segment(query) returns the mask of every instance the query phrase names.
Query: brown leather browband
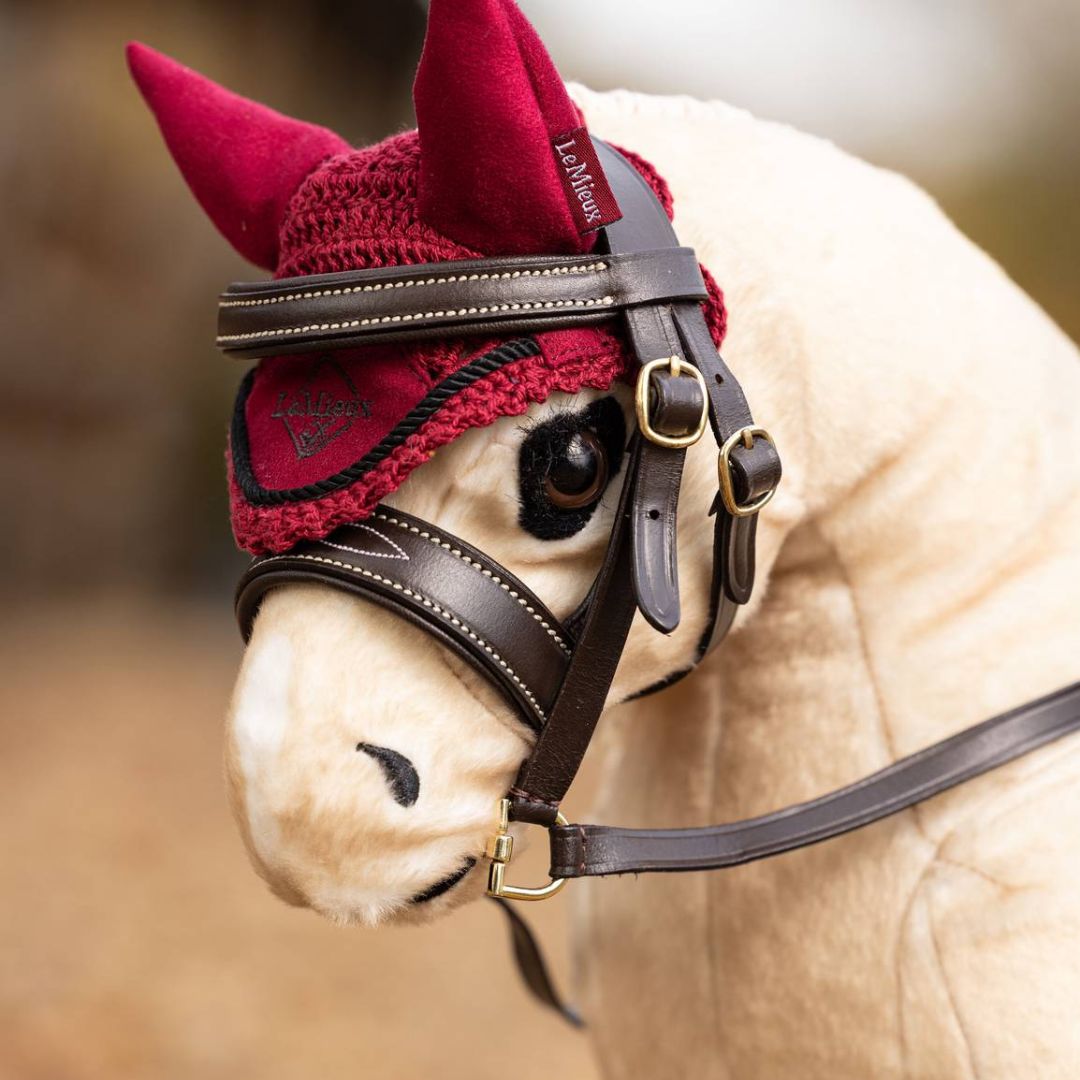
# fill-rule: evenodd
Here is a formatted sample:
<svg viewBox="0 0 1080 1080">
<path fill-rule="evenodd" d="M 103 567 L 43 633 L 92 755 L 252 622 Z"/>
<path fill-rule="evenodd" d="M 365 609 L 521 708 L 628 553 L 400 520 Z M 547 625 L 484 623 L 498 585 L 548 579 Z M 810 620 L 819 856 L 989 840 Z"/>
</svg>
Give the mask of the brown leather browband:
<svg viewBox="0 0 1080 1080">
<path fill-rule="evenodd" d="M 633 829 L 565 824 L 558 811 L 601 717 L 635 612 L 666 634 L 681 621 L 675 538 L 684 453 L 704 412 L 720 451 L 720 490 L 709 512 L 716 515 L 709 625 L 697 648 L 698 660 L 719 643 L 753 588 L 756 515 L 780 482 L 781 466 L 771 438 L 754 424 L 740 386 L 713 346 L 701 309 L 704 287 L 693 252 L 679 246 L 663 208 L 635 169 L 611 147 L 593 140 L 624 217 L 601 231 L 596 254 L 583 258 L 494 259 L 394 268 L 230 287 L 222 299 L 219 344 L 228 352 L 249 357 L 392 338 L 547 328 L 619 316 L 640 369 L 639 430 L 630 444 L 618 506 L 603 564 L 571 628 L 558 621 L 528 587 L 482 552 L 434 525 L 384 506 L 366 520 L 252 563 L 237 588 L 237 614 L 246 639 L 265 591 L 285 582 L 313 580 L 362 595 L 413 621 L 471 662 L 502 692 L 537 738 L 508 796 L 508 817 L 550 829 L 552 878 L 723 868 L 807 846 L 882 819 L 1080 728 L 1080 683 L 980 724 L 822 798 L 742 822 L 683 830 Z M 512 918 L 515 950 L 530 987 L 541 1000 L 570 1016 L 551 986 L 540 956 L 519 919 Z M 558 880 L 540 891 L 499 886 L 510 847 L 501 832 L 491 847 L 493 896 L 530 899 L 556 891 Z"/>
<path fill-rule="evenodd" d="M 584 258 L 539 256 L 459 261 L 308 276 L 251 284 L 235 283 L 220 297 L 218 345 L 229 355 L 255 356 L 359 345 L 370 342 L 477 333 L 536 331 L 604 320 L 626 307 L 679 300 L 700 302 L 708 296 L 693 249 L 676 247 Z"/>
</svg>

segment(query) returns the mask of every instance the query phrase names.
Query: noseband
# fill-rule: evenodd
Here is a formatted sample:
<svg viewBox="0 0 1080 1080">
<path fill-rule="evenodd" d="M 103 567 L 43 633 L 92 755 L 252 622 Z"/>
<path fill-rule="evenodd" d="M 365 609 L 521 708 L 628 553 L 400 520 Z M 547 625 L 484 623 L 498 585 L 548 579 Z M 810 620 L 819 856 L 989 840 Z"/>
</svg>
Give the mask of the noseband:
<svg viewBox="0 0 1080 1080">
<path fill-rule="evenodd" d="M 568 824 L 558 809 L 583 759 L 605 704 L 636 611 L 661 633 L 671 633 L 681 622 L 676 542 L 679 490 L 686 450 L 710 427 L 719 449 L 712 579 L 707 625 L 697 645 L 696 661 L 718 646 L 753 589 L 756 518 L 781 480 L 781 462 L 769 432 L 755 424 L 740 386 L 717 352 L 702 314 L 707 291 L 692 249 L 680 247 L 661 204 L 636 170 L 610 146 L 593 140 L 623 217 L 602 230 L 592 256 L 483 259 L 350 272 L 231 286 L 221 299 L 218 343 L 227 354 L 248 357 L 472 333 L 498 334 L 572 327 L 621 317 L 638 369 L 635 400 L 637 418 L 612 531 L 599 573 L 577 612 L 561 624 L 525 584 L 487 555 L 437 527 L 388 506 L 326 538 L 254 560 L 237 587 L 237 614 L 246 640 L 262 598 L 269 589 L 290 582 L 317 581 L 374 600 L 432 634 L 487 676 L 537 736 L 534 747 L 499 809 L 498 826 L 487 850 L 491 896 L 532 901 L 552 895 L 571 877 L 723 868 L 807 846 L 877 821 L 1018 757 L 1080 727 L 1080 683 L 975 726 L 822 798 L 742 822 L 681 830 L 631 829 Z M 510 820 L 545 826 L 551 841 L 551 881 L 538 889 L 512 886 L 504 878 L 512 850 Z M 558 1003 L 515 917 L 515 943 L 533 991 L 550 1004 Z"/>
</svg>

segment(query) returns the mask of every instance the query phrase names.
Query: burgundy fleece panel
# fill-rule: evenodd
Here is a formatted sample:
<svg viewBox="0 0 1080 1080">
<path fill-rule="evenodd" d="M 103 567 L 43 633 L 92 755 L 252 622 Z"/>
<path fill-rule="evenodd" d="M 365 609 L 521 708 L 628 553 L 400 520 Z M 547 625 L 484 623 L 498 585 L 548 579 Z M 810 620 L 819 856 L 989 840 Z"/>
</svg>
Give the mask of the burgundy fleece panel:
<svg viewBox="0 0 1080 1080">
<path fill-rule="evenodd" d="M 323 537 L 339 525 L 367 518 L 380 501 L 399 487 L 414 469 L 427 462 L 436 451 L 472 428 L 486 426 L 503 417 L 523 414 L 531 404 L 544 401 L 556 390 L 574 394 L 587 386 L 606 390 L 627 367 L 627 356 L 619 336 L 603 327 L 548 332 L 537 336 L 542 354 L 513 362 L 461 390 L 401 444 L 353 484 L 320 498 L 258 507 L 248 502 L 237 484 L 230 459 L 230 484 L 233 530 L 239 546 L 255 554 L 284 551 L 302 539 Z M 251 453 L 253 460 L 261 457 L 261 448 L 253 443 Z"/>
<path fill-rule="evenodd" d="M 368 348 L 313 355 L 279 357 L 261 369 L 244 404 L 253 475 L 262 487 L 273 489 L 302 487 L 329 477 L 357 461 L 387 435 L 421 401 L 433 384 L 430 375 L 408 362 L 399 349 L 376 345 Z"/>
<path fill-rule="evenodd" d="M 128 63 L 134 79 L 157 120 L 169 150 L 198 201 L 219 230 L 242 256 L 271 271 L 278 262 L 278 234 L 288 202 L 303 180 L 322 160 L 350 149 L 340 137 L 325 128 L 295 120 L 231 92 L 177 62 L 137 42 L 127 46 Z"/>
<path fill-rule="evenodd" d="M 431 0 L 426 39 L 413 90 L 421 150 L 419 205 L 421 218 L 444 235 L 489 254 L 585 253 L 594 247 L 595 234 L 580 232 L 576 212 L 564 188 L 552 142 L 582 123 L 544 46 L 511 0 Z"/>
</svg>

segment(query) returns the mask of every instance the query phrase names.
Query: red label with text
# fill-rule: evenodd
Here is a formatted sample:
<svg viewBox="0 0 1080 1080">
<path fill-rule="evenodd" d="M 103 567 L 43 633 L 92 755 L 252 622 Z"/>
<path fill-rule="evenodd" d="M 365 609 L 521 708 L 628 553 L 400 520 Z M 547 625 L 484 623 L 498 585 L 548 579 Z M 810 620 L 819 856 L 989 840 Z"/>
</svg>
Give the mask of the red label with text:
<svg viewBox="0 0 1080 1080">
<path fill-rule="evenodd" d="M 553 140 L 553 148 L 557 165 L 575 222 L 581 234 L 594 231 L 620 219 L 622 214 L 599 162 L 595 148 L 585 127 L 579 127 Z"/>
</svg>

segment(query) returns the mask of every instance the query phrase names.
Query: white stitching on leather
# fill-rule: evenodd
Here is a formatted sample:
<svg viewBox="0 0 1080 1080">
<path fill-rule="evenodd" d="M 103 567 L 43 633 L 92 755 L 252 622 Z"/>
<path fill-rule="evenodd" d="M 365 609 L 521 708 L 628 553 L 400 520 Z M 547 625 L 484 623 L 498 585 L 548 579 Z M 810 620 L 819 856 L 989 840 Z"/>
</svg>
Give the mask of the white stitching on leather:
<svg viewBox="0 0 1080 1080">
<path fill-rule="evenodd" d="M 453 310 L 413 313 L 298 326 L 225 335 L 219 335 L 216 339 L 217 344 L 273 337 L 285 337 L 317 331 L 337 330 L 397 323 L 419 322 L 437 318 L 458 318 L 469 315 L 506 311 L 521 311 L 565 308 L 582 309 L 600 306 L 605 307 L 615 304 L 614 297 L 608 296 L 578 300 L 564 300 L 510 303 L 471 307 Z"/>
<path fill-rule="evenodd" d="M 541 720 L 546 722 L 547 716 L 539 705 L 534 694 L 504 659 L 485 640 L 480 637 L 465 623 L 420 593 L 389 578 L 366 569 L 342 561 L 314 555 L 296 554 L 265 556 L 259 560 L 259 565 L 277 561 L 302 560 L 343 568 L 381 583 L 417 600 L 461 630 L 480 645 L 507 674 L 519 688 Z"/>
<path fill-rule="evenodd" d="M 489 569 L 471 558 L 439 537 L 400 520 L 376 511 L 372 516 L 380 520 L 411 532 L 445 550 L 492 581 L 505 591 L 533 617 L 568 656 L 572 655 L 564 640 L 536 610 L 523 597 Z"/>
<path fill-rule="evenodd" d="M 399 554 L 373 552 L 342 544 L 337 543 L 324 539 L 319 542 L 325 545 L 340 550 L 362 556 L 389 559 L 397 561 L 409 561 L 409 556 L 406 551 L 384 534 L 368 525 L 360 522 L 353 524 L 349 527 L 365 531 L 381 539 Z"/>
<path fill-rule="evenodd" d="M 595 262 L 585 265 L 578 264 L 531 270 L 527 269 L 494 273 L 480 273 L 449 275 L 440 277 L 413 279 L 315 290 L 270 297 L 238 300 L 219 300 L 219 307 L 225 308 L 263 306 L 273 304 L 323 297 L 380 291 L 391 288 L 412 287 L 416 285 L 432 286 L 479 280 L 505 280 L 522 277 L 553 276 L 602 272 L 608 269 L 608 263 Z"/>
</svg>

